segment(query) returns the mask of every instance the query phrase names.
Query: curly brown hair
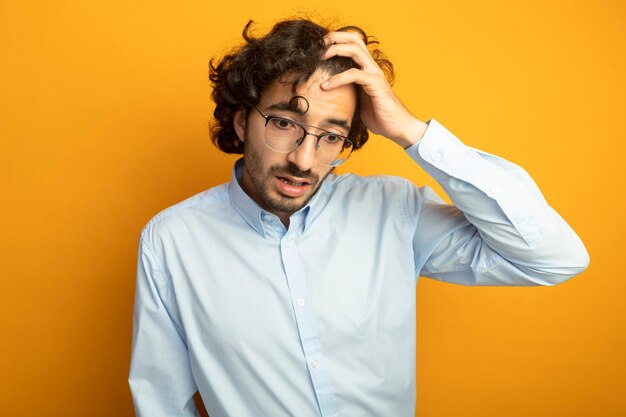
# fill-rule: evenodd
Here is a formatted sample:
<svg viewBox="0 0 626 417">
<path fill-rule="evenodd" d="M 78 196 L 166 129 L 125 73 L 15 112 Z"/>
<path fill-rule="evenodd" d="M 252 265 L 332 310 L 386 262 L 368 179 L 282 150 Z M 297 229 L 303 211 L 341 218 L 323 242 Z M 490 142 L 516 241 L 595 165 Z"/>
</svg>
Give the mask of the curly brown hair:
<svg viewBox="0 0 626 417">
<path fill-rule="evenodd" d="M 214 118 L 210 125 L 211 140 L 218 148 L 227 153 L 242 154 L 244 148 L 234 129 L 233 120 L 236 111 L 242 107 L 248 111 L 259 103 L 263 90 L 273 81 L 286 74 L 293 75 L 290 80 L 294 94 L 299 85 L 307 81 L 317 69 L 321 69 L 333 75 L 358 66 L 351 58 L 335 56 L 324 61 L 321 57 L 326 48 L 323 37 L 332 29 L 320 25 L 308 19 L 292 19 L 278 22 L 264 37 L 254 37 L 251 33 L 252 19 L 245 26 L 242 34 L 245 44 L 217 61 L 214 57 L 210 62 L 209 78 L 213 86 L 212 98 L 215 103 Z M 357 26 L 343 26 L 335 31 L 354 31 L 359 33 L 374 59 L 384 72 L 389 82 L 393 82 L 394 72 L 392 63 L 384 57 L 381 51 L 373 46 L 379 43 Z M 357 105 L 349 134 L 357 149 L 363 146 L 368 139 L 368 131 L 360 119 L 359 102 L 357 98 Z"/>
</svg>

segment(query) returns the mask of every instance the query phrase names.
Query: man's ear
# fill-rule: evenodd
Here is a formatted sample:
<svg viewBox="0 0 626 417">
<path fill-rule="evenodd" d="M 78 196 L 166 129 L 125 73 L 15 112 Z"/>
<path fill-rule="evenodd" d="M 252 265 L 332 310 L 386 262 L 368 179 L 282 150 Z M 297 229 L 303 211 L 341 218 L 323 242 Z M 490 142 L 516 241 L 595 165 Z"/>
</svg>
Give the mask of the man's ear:
<svg viewBox="0 0 626 417">
<path fill-rule="evenodd" d="M 244 136 L 247 112 L 243 107 L 240 107 L 235 113 L 233 120 L 233 126 L 238 137 L 241 142 L 245 141 L 244 140 Z"/>
</svg>

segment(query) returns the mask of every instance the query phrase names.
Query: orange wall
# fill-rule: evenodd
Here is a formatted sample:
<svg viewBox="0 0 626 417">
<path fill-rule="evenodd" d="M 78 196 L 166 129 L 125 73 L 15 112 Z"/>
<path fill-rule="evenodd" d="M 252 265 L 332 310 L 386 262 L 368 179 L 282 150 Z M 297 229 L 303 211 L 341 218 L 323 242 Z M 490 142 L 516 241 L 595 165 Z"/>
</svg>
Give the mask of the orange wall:
<svg viewBox="0 0 626 417">
<path fill-rule="evenodd" d="M 160 209 L 228 179 L 233 158 L 219 154 L 210 143 L 206 128 L 212 109 L 207 78 L 207 59 L 238 41 L 241 28 L 252 17 L 265 27 L 277 18 L 315 9 L 318 15 L 338 15 L 344 23 L 358 23 L 378 37 L 397 69 L 396 91 L 419 118 L 436 118 L 467 143 L 507 158 L 527 168 L 551 203 L 579 233 L 592 255 L 588 272 L 560 286 L 545 288 L 468 288 L 422 279 L 418 286 L 418 415 L 422 417 L 483 417 L 626 416 L 626 353 L 624 245 L 619 238 L 625 231 L 624 163 L 625 81 L 625 3 L 620 1 L 547 1 L 502 2 L 475 0 L 452 2 L 377 2 L 320 0 L 297 3 L 285 0 L 232 2 L 216 8 L 210 1 L 164 2 L 15 1 L 1 0 L 0 9 L 0 415 L 10 417 L 41 416 L 131 416 L 133 412 L 127 384 L 137 240 L 141 226 Z M 376 137 L 343 169 L 363 174 L 384 173 L 405 176 L 420 184 L 434 184 L 396 146 Z"/>
</svg>

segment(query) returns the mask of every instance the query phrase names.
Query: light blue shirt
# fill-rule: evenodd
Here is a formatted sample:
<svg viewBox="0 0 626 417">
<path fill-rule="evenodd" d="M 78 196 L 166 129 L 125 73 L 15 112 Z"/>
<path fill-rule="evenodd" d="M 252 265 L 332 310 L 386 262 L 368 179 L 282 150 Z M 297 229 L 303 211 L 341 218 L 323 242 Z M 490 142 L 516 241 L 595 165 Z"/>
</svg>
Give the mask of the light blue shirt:
<svg viewBox="0 0 626 417">
<path fill-rule="evenodd" d="M 555 285 L 585 270 L 589 256 L 577 235 L 547 203 L 528 174 L 510 162 L 466 146 L 435 120 L 431 120 L 423 139 L 405 151 L 446 190 L 455 206 L 446 205 L 429 187 L 418 188 L 405 179 L 385 176 L 329 175 L 307 205 L 291 216 L 288 230 L 275 215 L 261 209 L 239 186 L 242 170 L 241 160 L 236 165 L 230 182 L 205 191 L 159 213 L 143 229 L 140 239 L 133 330 L 132 358 L 129 381 L 138 417 L 191 416 L 197 413 L 192 396 L 199 391 L 211 417 L 306 417 L 413 416 L 415 408 L 416 284 L 418 275 L 465 285 Z"/>
</svg>

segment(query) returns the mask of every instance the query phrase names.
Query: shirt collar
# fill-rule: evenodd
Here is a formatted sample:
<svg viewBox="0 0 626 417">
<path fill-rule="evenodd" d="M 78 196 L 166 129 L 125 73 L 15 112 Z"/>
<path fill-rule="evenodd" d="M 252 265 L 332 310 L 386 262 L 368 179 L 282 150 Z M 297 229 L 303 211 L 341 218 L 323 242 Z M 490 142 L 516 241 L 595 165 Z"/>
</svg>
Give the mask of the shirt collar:
<svg viewBox="0 0 626 417">
<path fill-rule="evenodd" d="M 243 175 L 243 158 L 239 158 L 233 166 L 232 175 L 229 185 L 229 195 L 233 206 L 249 226 L 262 236 L 266 237 L 265 225 L 263 219 L 273 215 L 262 208 L 242 189 L 239 182 Z M 328 199 L 326 189 L 326 183 L 330 179 L 326 177 L 315 194 L 303 208 L 293 214 L 292 213 L 290 226 L 302 225 L 304 230 L 308 228 L 310 224 L 319 213 Z M 303 217 L 303 221 L 298 220 Z"/>
<path fill-rule="evenodd" d="M 229 184 L 229 196 L 234 208 L 249 225 L 262 236 L 265 237 L 265 233 L 261 216 L 264 211 L 240 186 L 239 181 L 243 175 L 243 157 L 234 163 L 231 180 Z"/>
</svg>

